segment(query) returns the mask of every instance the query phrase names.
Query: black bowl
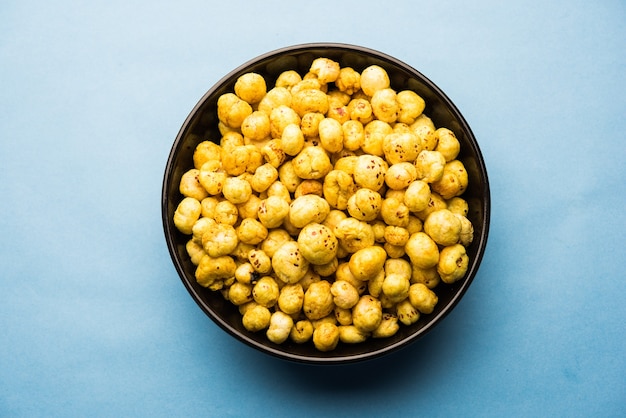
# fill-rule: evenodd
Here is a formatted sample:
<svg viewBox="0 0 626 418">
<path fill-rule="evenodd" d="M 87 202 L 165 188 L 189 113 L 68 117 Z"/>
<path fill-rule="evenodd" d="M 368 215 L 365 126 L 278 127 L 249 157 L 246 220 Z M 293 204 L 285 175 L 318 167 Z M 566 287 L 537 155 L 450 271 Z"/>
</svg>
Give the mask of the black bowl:
<svg viewBox="0 0 626 418">
<path fill-rule="evenodd" d="M 229 73 L 206 92 L 184 122 L 173 144 L 165 170 L 162 189 L 162 218 L 166 241 L 174 265 L 183 283 L 200 308 L 219 326 L 237 339 L 265 353 L 284 359 L 305 363 L 328 364 L 346 363 L 370 359 L 395 351 L 415 341 L 439 324 L 458 303 L 476 276 L 487 242 L 490 213 L 490 192 L 485 164 L 477 142 L 467 122 L 453 103 L 436 85 L 415 69 L 397 59 L 380 52 L 359 46 L 331 43 L 314 43 L 287 47 L 264 54 L 242 65 Z M 473 243 L 467 248 L 470 262 L 465 277 L 451 285 L 441 283 L 435 290 L 440 300 L 432 314 L 424 315 L 412 326 L 402 326 L 395 336 L 384 339 L 369 339 L 362 344 L 349 345 L 340 343 L 333 352 L 320 352 L 310 343 L 300 345 L 287 341 L 280 345 L 272 343 L 267 339 L 264 332 L 252 333 L 244 328 L 237 307 L 225 300 L 219 292 L 213 292 L 199 285 L 194 278 L 195 267 L 187 254 L 185 245 L 189 238 L 178 231 L 173 222 L 173 214 L 182 197 L 178 189 L 181 176 L 193 166 L 192 155 L 197 144 L 207 138 L 219 141 L 220 136 L 217 126 L 217 100 L 221 94 L 233 91 L 236 79 L 246 72 L 255 72 L 265 76 L 269 89 L 281 71 L 293 69 L 304 75 L 317 57 L 325 57 L 339 62 L 342 67 L 349 66 L 360 72 L 369 65 L 377 64 L 387 70 L 393 87 L 396 91 L 407 89 L 417 92 L 426 102 L 425 114 L 431 118 L 437 127 L 445 127 L 453 131 L 461 143 L 461 152 L 458 158 L 464 163 L 469 175 L 469 186 L 463 196 L 468 201 L 470 208 L 469 218 L 473 224 L 475 232 Z"/>
</svg>

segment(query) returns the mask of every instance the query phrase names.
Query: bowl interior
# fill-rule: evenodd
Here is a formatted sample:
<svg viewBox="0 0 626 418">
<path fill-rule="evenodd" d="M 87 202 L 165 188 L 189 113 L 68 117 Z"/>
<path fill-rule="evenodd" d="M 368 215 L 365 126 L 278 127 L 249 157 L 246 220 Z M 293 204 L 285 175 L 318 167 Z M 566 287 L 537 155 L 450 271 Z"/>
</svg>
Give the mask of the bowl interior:
<svg viewBox="0 0 626 418">
<path fill-rule="evenodd" d="M 476 274 L 486 246 L 489 223 L 490 195 L 486 169 L 480 150 L 470 128 L 457 108 L 438 87 L 416 70 L 401 61 L 382 53 L 358 46 L 338 44 L 307 44 L 285 48 L 265 54 L 242 65 L 220 80 L 203 96 L 185 121 L 173 144 L 164 175 L 162 195 L 162 218 L 166 240 L 175 267 L 188 291 L 203 311 L 227 332 L 247 344 L 269 354 L 293 361 L 315 363 L 332 363 L 349 362 L 376 357 L 404 346 L 422 336 L 443 319 L 458 302 L 469 286 Z M 426 100 L 424 113 L 430 117 L 437 127 L 446 127 L 455 133 L 461 144 L 461 153 L 458 158 L 464 163 L 469 175 L 469 186 L 464 195 L 470 206 L 469 218 L 475 229 L 474 241 L 467 249 L 470 261 L 466 277 L 451 285 L 441 284 L 435 289 L 440 301 L 431 315 L 422 315 L 419 321 L 411 326 L 402 326 L 395 336 L 384 339 L 370 339 L 365 343 L 353 345 L 340 344 L 333 352 L 319 352 L 310 344 L 299 345 L 288 341 L 280 345 L 270 343 L 264 332 L 252 333 L 244 329 L 237 307 L 224 300 L 220 293 L 210 291 L 197 284 L 194 275 L 195 268 L 186 252 L 185 245 L 189 238 L 178 231 L 172 221 L 174 212 L 182 197 L 177 189 L 182 175 L 193 166 L 192 157 L 196 145 L 205 139 L 219 143 L 220 135 L 217 126 L 217 100 L 221 94 L 233 91 L 235 80 L 244 73 L 255 72 L 265 76 L 269 90 L 281 71 L 294 69 L 304 76 L 312 61 L 319 57 L 326 57 L 339 62 L 342 67 L 349 66 L 360 72 L 369 65 L 376 64 L 386 69 L 391 79 L 391 87 L 398 91 L 405 89 L 413 90 Z"/>
</svg>

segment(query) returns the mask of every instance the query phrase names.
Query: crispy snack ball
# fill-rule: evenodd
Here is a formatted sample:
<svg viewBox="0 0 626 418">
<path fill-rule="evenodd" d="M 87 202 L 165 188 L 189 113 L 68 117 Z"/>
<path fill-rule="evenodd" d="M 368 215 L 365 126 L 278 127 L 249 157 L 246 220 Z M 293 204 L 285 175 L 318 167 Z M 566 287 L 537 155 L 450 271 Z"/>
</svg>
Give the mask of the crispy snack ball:
<svg viewBox="0 0 626 418">
<path fill-rule="evenodd" d="M 349 198 L 355 193 L 356 187 L 352 176 L 344 171 L 342 170 L 332 170 L 325 176 L 323 184 L 323 197 L 327 200 L 331 207 L 341 210 L 345 210 L 347 207 Z"/>
<path fill-rule="evenodd" d="M 241 131 L 245 138 L 254 141 L 260 141 L 268 138 L 270 134 L 270 120 L 268 115 L 264 112 L 258 111 L 254 111 L 242 121 Z"/>
<path fill-rule="evenodd" d="M 252 188 L 255 192 L 260 193 L 268 189 L 278 178 L 278 170 L 274 166 L 269 163 L 265 163 L 257 168 L 254 173 L 254 174 L 250 180 L 250 184 Z"/>
<path fill-rule="evenodd" d="M 326 93 L 318 89 L 305 89 L 293 93 L 292 100 L 292 109 L 301 117 L 308 113 L 318 113 L 325 114 L 328 112 L 329 106 L 328 97 Z"/>
<path fill-rule="evenodd" d="M 357 120 L 348 120 L 343 122 L 341 126 L 343 137 L 343 149 L 350 151 L 356 151 L 363 145 L 365 136 L 363 124 Z"/>
<path fill-rule="evenodd" d="M 338 239 L 342 248 L 343 248 L 349 253 L 353 253 L 365 248 L 373 246 L 375 242 L 375 236 L 373 228 L 370 224 L 352 217 L 346 217 L 338 222 L 333 231 L 335 235 Z"/>
<path fill-rule="evenodd" d="M 384 122 L 391 123 L 396 121 L 399 108 L 396 98 L 396 93 L 393 89 L 387 88 L 376 90 L 371 99 L 372 110 L 376 118 Z"/>
<path fill-rule="evenodd" d="M 304 195 L 297 198 L 291 203 L 288 217 L 292 225 L 298 228 L 302 228 L 311 223 L 322 223 L 330 211 L 330 206 L 326 200 L 316 195 Z"/>
<path fill-rule="evenodd" d="M 285 105 L 279 105 L 271 111 L 269 118 L 270 120 L 270 133 L 272 138 L 281 138 L 284 130 L 288 125 L 293 124 L 299 125 L 301 122 L 300 116 L 297 114 L 293 108 Z"/>
<path fill-rule="evenodd" d="M 227 127 L 236 129 L 241 127 L 241 125 L 247 116 L 251 115 L 253 110 L 249 103 L 241 99 L 232 93 L 227 93 L 219 97 L 217 104 L 218 118 Z"/>
<path fill-rule="evenodd" d="M 291 236 L 289 234 L 286 230 L 282 229 L 270 229 L 267 237 L 260 245 L 260 249 L 266 253 L 269 257 L 273 257 L 275 252 L 285 243 L 292 240 Z"/>
<path fill-rule="evenodd" d="M 301 152 L 296 155 L 293 160 L 293 166 L 296 173 L 301 179 L 321 179 L 327 175 L 332 170 L 333 166 L 327 153 L 322 147 L 314 146 L 310 146 L 304 148 Z"/>
<path fill-rule="evenodd" d="M 427 183 L 432 183 L 441 179 L 446 162 L 443 155 L 437 151 L 422 150 L 415 161 L 415 167 L 416 165 L 418 179 L 422 180 Z"/>
<path fill-rule="evenodd" d="M 457 213 L 453 213 L 461 222 L 461 229 L 459 241 L 460 244 L 467 248 L 473 241 L 474 230 L 473 225 L 470 220 L 466 217 Z"/>
<path fill-rule="evenodd" d="M 239 242 L 235 228 L 231 225 L 219 223 L 214 223 L 216 224 L 206 230 L 202 236 L 202 246 L 207 254 L 212 257 L 218 257 L 230 254 L 236 247 Z"/>
<path fill-rule="evenodd" d="M 421 115 L 425 108 L 425 103 L 424 99 L 414 92 L 409 90 L 403 90 L 398 93 L 396 97 L 398 104 L 398 114 L 397 121 L 402 123 L 409 124 L 409 125 L 415 122 L 416 118 Z"/>
<path fill-rule="evenodd" d="M 333 296 L 331 292 L 331 284 L 325 280 L 321 280 L 310 284 L 304 295 L 303 308 L 304 313 L 308 319 L 313 320 L 321 319 L 327 316 L 332 312 L 334 307 Z"/>
<path fill-rule="evenodd" d="M 271 259 L 262 249 L 255 248 L 248 252 L 247 258 L 254 271 L 260 274 L 269 274 L 271 270 Z"/>
<path fill-rule="evenodd" d="M 340 74 L 340 65 L 336 62 L 327 58 L 316 58 L 312 63 L 310 68 L 310 72 L 316 75 L 321 84 L 326 84 L 336 81 Z"/>
<path fill-rule="evenodd" d="M 186 242 L 185 248 L 193 264 L 197 266 L 201 258 L 205 253 L 202 245 L 195 240 L 193 239 Z"/>
<path fill-rule="evenodd" d="M 284 220 L 289 215 L 289 203 L 283 199 L 277 196 L 268 196 L 267 199 L 262 200 L 259 207 L 258 214 L 259 221 L 267 228 L 276 228 L 282 225 Z"/>
<path fill-rule="evenodd" d="M 329 103 L 329 108 L 326 117 L 334 120 L 342 124 L 347 121 L 350 120 L 350 116 L 347 105 L 350 99 L 350 96 L 337 90 L 334 90 L 328 93 Z"/>
<path fill-rule="evenodd" d="M 343 280 L 335 280 L 331 286 L 331 292 L 333 296 L 334 304 L 338 307 L 342 309 L 351 309 L 357 303 L 359 299 L 359 295 L 358 291 L 352 284 L 347 281 Z"/>
<path fill-rule="evenodd" d="M 342 150 L 344 137 L 343 136 L 342 124 L 337 120 L 330 118 L 324 118 L 318 125 L 319 136 L 322 147 L 330 153 L 336 153 Z"/>
<path fill-rule="evenodd" d="M 266 191 L 265 193 L 268 198 L 273 196 L 278 197 L 284 200 L 285 202 L 290 203 L 292 200 L 289 190 L 286 185 L 281 182 L 282 181 L 275 181 Z M 279 180 L 280 180 L 280 170 L 279 172 Z"/>
<path fill-rule="evenodd" d="M 351 95 L 360 90 L 360 74 L 351 67 L 344 67 L 340 69 L 338 77 L 335 81 L 335 84 L 339 90 L 348 94 Z"/>
<path fill-rule="evenodd" d="M 438 142 L 438 138 L 436 133 L 434 124 L 430 118 L 424 114 L 421 114 L 410 126 L 411 131 L 419 137 L 423 149 L 432 151 L 436 149 Z"/>
<path fill-rule="evenodd" d="M 266 328 L 270 325 L 271 316 L 271 312 L 267 307 L 257 304 L 246 310 L 243 315 L 242 322 L 244 326 L 248 331 L 255 332 L 260 331 Z"/>
<path fill-rule="evenodd" d="M 417 283 L 411 285 L 409 289 L 409 300 L 412 306 L 422 313 L 426 314 L 430 314 L 433 310 L 438 301 L 438 298 L 434 291 L 430 289 L 422 283 Z"/>
<path fill-rule="evenodd" d="M 323 198 L 323 185 L 320 181 L 311 179 L 307 179 L 300 182 L 296 188 L 294 192 L 294 197 L 297 198 L 301 196 L 309 194 L 313 194 Z"/>
<path fill-rule="evenodd" d="M 373 114 L 371 104 L 368 99 L 362 98 L 354 98 L 348 103 L 347 108 L 351 120 L 360 122 L 362 124 L 367 124 L 372 121 L 374 117 Z"/>
<path fill-rule="evenodd" d="M 408 297 L 410 284 L 409 278 L 401 274 L 395 273 L 391 273 L 386 275 L 383 281 L 382 286 L 382 292 L 387 296 L 396 299 L 396 298 L 402 300 Z"/>
<path fill-rule="evenodd" d="M 254 270 L 254 269 L 250 263 L 242 263 L 237 266 L 235 273 L 235 278 L 236 282 L 244 284 L 249 285 L 254 282 L 258 279 L 258 275 Z"/>
<path fill-rule="evenodd" d="M 278 299 L 278 306 L 282 312 L 291 315 L 299 313 L 302 309 L 304 298 L 304 291 L 302 285 L 298 282 L 293 284 L 287 284 L 282 287 Z"/>
<path fill-rule="evenodd" d="M 431 189 L 441 195 L 441 197 L 447 200 L 460 195 L 463 194 L 468 185 L 468 174 L 462 162 L 458 160 L 453 160 L 444 164 L 443 172 L 441 178 L 431 184 Z"/>
<path fill-rule="evenodd" d="M 335 349 L 339 341 L 339 331 L 338 327 L 334 324 L 330 323 L 323 323 L 318 327 L 314 329 L 313 334 L 313 342 L 317 350 L 322 351 L 322 352 L 331 351 Z"/>
<path fill-rule="evenodd" d="M 285 161 L 286 155 L 282 147 L 282 143 L 280 139 L 271 139 L 264 144 L 261 149 L 261 152 L 265 161 L 270 164 L 276 168 L 280 167 Z"/>
<path fill-rule="evenodd" d="M 383 140 L 383 150 L 386 160 L 391 164 L 395 164 L 403 162 L 414 162 L 422 148 L 419 139 L 416 135 L 409 131 L 406 132 L 393 132 L 385 136 Z"/>
<path fill-rule="evenodd" d="M 383 237 L 384 237 L 385 242 L 391 245 L 404 247 L 408 241 L 410 234 L 408 230 L 404 227 L 391 225 L 387 225 L 385 228 Z"/>
<path fill-rule="evenodd" d="M 353 325 L 339 325 L 339 337 L 341 342 L 347 344 L 355 344 L 360 343 L 366 341 L 369 335 L 369 332 L 363 332 Z"/>
<path fill-rule="evenodd" d="M 318 265 L 322 265 L 330 263 L 336 258 L 338 247 L 338 241 L 331 229 L 324 225 L 313 222 L 304 226 L 300 232 L 297 241 L 302 254 L 311 264 Z"/>
<path fill-rule="evenodd" d="M 268 308 L 272 307 L 277 303 L 280 291 L 279 286 L 273 278 L 269 276 L 265 276 L 258 280 L 252 289 L 252 296 L 255 302 L 259 304 Z"/>
<path fill-rule="evenodd" d="M 249 218 L 244 218 L 236 229 L 236 234 L 239 240 L 244 243 L 252 245 L 257 245 L 263 241 L 267 237 L 268 233 L 267 229 L 262 223 L 255 219 Z"/>
<path fill-rule="evenodd" d="M 406 252 L 413 264 L 417 267 L 425 269 L 435 266 L 439 260 L 439 250 L 436 243 L 430 236 L 423 232 L 419 232 L 412 234 L 405 247 Z"/>
<path fill-rule="evenodd" d="M 193 224 L 192 231 L 193 241 L 199 244 L 202 244 L 202 238 L 204 233 L 210 229 L 215 227 L 217 223 L 213 218 L 205 217 L 201 217 Z"/>
<path fill-rule="evenodd" d="M 403 202 L 408 207 L 411 212 L 419 212 L 424 210 L 428 207 L 431 197 L 431 191 L 429 185 L 425 181 L 417 180 L 410 183 L 405 192 Z"/>
<path fill-rule="evenodd" d="M 374 331 L 381 323 L 383 315 L 381 302 L 377 299 L 370 295 L 362 295 L 359 300 L 352 310 L 353 324 L 359 331 L 366 333 Z"/>
<path fill-rule="evenodd" d="M 284 87 L 289 89 L 293 86 L 297 84 L 302 81 L 302 77 L 294 70 L 286 70 L 281 73 L 278 77 L 275 83 L 276 87 Z"/>
<path fill-rule="evenodd" d="M 364 130 L 364 142 L 361 148 L 366 153 L 371 155 L 382 156 L 384 155 L 383 148 L 383 143 L 385 136 L 393 132 L 392 125 L 380 120 L 375 119 L 365 125 Z"/>
<path fill-rule="evenodd" d="M 398 318 L 396 315 L 389 313 L 384 313 L 380 324 L 372 333 L 372 338 L 387 338 L 392 336 L 396 334 L 399 329 Z"/>
<path fill-rule="evenodd" d="M 349 258 L 349 269 L 356 279 L 363 281 L 369 280 L 375 277 L 380 271 L 383 268 L 387 255 L 384 249 L 378 246 L 371 246 L 357 251 Z"/>
<path fill-rule="evenodd" d="M 271 316 L 268 330 L 266 332 L 268 339 L 274 343 L 280 344 L 287 340 L 290 334 L 294 324 L 293 320 L 290 316 L 283 312 L 279 311 L 275 311 Z"/>
<path fill-rule="evenodd" d="M 208 196 L 208 192 L 206 190 L 199 181 L 200 170 L 194 168 L 184 173 L 180 181 L 179 190 L 182 195 L 187 197 L 191 197 L 199 201 L 201 201 Z"/>
<path fill-rule="evenodd" d="M 238 176 L 244 173 L 254 173 L 258 167 L 265 163 L 260 149 L 253 145 L 238 145 L 231 148 L 223 154 L 221 167 L 225 172 L 231 176 Z M 204 166 L 200 169 L 203 170 Z"/>
<path fill-rule="evenodd" d="M 290 106 L 292 100 L 290 91 L 285 87 L 280 86 L 276 86 L 270 90 L 266 94 L 257 105 L 257 109 L 265 113 L 269 116 L 272 110 L 277 107 L 281 105 Z"/>
<path fill-rule="evenodd" d="M 233 278 L 235 276 L 236 266 L 235 262 L 231 256 L 222 256 L 215 258 L 205 254 L 200 261 L 195 272 L 195 277 L 198 283 L 199 284 L 204 287 L 209 287 L 217 281 Z"/>
<path fill-rule="evenodd" d="M 199 169 L 201 168 L 203 164 L 210 160 L 221 161 L 222 155 L 222 148 L 217 144 L 211 141 L 203 141 L 197 145 L 194 151 L 193 158 L 194 164 L 194 168 Z"/>
<path fill-rule="evenodd" d="M 420 312 L 412 305 L 407 298 L 396 305 L 396 314 L 400 322 L 405 325 L 408 326 L 418 321 L 420 317 Z"/>
<path fill-rule="evenodd" d="M 179 204 L 174 214 L 173 220 L 175 225 L 180 232 L 188 235 L 192 233 L 192 227 L 199 218 L 201 213 L 201 205 L 198 200 L 190 197 L 185 197 Z"/>
<path fill-rule="evenodd" d="M 407 227 L 409 223 L 409 208 L 399 198 L 391 197 L 383 200 L 380 207 L 380 214 L 384 221 L 387 225 L 403 227 Z"/>
<path fill-rule="evenodd" d="M 204 163 L 201 168 L 198 177 L 198 181 L 209 194 L 214 196 L 222 193 L 223 186 L 228 174 L 222 169 L 222 162 L 211 160 Z"/>
<path fill-rule="evenodd" d="M 319 133 L 319 123 L 325 118 L 324 114 L 316 112 L 309 112 L 302 116 L 300 127 L 304 137 L 309 138 L 314 138 L 318 137 Z"/>
<path fill-rule="evenodd" d="M 248 284 L 242 283 L 237 281 L 228 288 L 228 300 L 232 303 L 238 306 L 252 301 L 252 287 Z"/>
<path fill-rule="evenodd" d="M 285 283 L 296 283 L 306 275 L 309 267 L 309 263 L 303 256 L 296 241 L 287 241 L 276 250 L 272 257 L 272 267 L 276 276 Z"/>
<path fill-rule="evenodd" d="M 375 92 L 382 89 L 389 88 L 390 84 L 390 80 L 386 71 L 381 66 L 373 65 L 366 68 L 361 72 L 360 83 L 362 91 L 368 96 L 373 96 Z"/>
<path fill-rule="evenodd" d="M 365 154 L 357 157 L 357 158 L 354 170 L 354 179 L 356 184 L 363 188 L 367 188 L 376 191 L 380 190 L 385 181 L 385 175 L 388 168 L 388 163 L 382 158 L 378 156 Z"/>
<path fill-rule="evenodd" d="M 399 162 L 399 163 L 391 165 L 385 173 L 385 183 L 390 189 L 397 190 L 403 190 L 409 187 L 409 186 L 417 177 L 417 172 L 415 166 L 410 162 Z"/>
<path fill-rule="evenodd" d="M 460 219 L 447 209 L 440 209 L 429 214 L 424 222 L 424 232 L 428 234 L 436 243 L 443 246 L 447 246 L 455 244 L 459 242 L 460 238 L 462 224 Z"/>
<path fill-rule="evenodd" d="M 467 255 L 465 247 L 459 243 L 454 245 L 443 248 L 438 263 L 437 270 L 443 282 L 449 284 L 456 282 L 464 276 L 467 270 L 469 262 L 469 258 Z"/>
<path fill-rule="evenodd" d="M 296 174 L 292 160 L 288 160 L 281 165 L 278 169 L 278 176 L 280 181 L 286 188 L 290 193 L 294 193 L 298 186 L 303 180 Z"/>
<path fill-rule="evenodd" d="M 444 157 L 447 162 L 451 161 L 457 158 L 460 151 L 460 143 L 453 132 L 446 128 L 440 128 L 435 131 L 437 138 L 437 145 L 435 150 L 441 153 Z"/>
<path fill-rule="evenodd" d="M 300 320 L 295 323 L 291 331 L 289 338 L 294 342 L 298 344 L 302 344 L 307 342 L 311 340 L 313 333 L 313 327 L 312 323 L 308 320 Z"/>
<path fill-rule="evenodd" d="M 301 151 L 304 146 L 304 135 L 299 125 L 294 123 L 286 125 L 283 129 L 281 140 L 282 148 L 285 153 L 290 156 L 295 156 Z"/>
<path fill-rule="evenodd" d="M 355 170 L 358 159 L 358 156 L 354 155 L 348 155 L 346 156 L 342 156 L 335 160 L 334 165 L 334 170 L 342 171 L 352 176 L 354 175 Z"/>
<path fill-rule="evenodd" d="M 238 210 L 240 220 L 241 219 L 250 218 L 254 219 L 258 219 L 258 211 L 260 207 L 261 201 L 257 194 L 253 193 L 247 201 L 238 205 L 236 205 Z"/>
<path fill-rule="evenodd" d="M 381 210 L 382 199 L 379 193 L 367 188 L 360 188 L 348 199 L 347 208 L 350 215 L 355 218 L 362 221 L 372 221 L 377 218 Z"/>
<path fill-rule="evenodd" d="M 240 98 L 250 104 L 254 104 L 260 102 L 267 92 L 266 83 L 264 77 L 255 73 L 247 73 L 239 77 L 234 86 L 235 94 Z"/>
<path fill-rule="evenodd" d="M 447 208 L 454 213 L 464 216 L 467 216 L 469 212 L 469 206 L 466 200 L 460 197 L 454 197 L 446 202 Z"/>
</svg>

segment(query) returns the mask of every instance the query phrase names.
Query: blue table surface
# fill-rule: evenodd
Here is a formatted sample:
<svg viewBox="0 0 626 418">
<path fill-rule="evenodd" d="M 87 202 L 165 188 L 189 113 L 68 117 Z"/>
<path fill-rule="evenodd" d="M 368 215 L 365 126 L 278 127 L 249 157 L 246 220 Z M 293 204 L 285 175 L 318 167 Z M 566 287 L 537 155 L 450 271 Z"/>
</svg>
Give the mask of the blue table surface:
<svg viewBox="0 0 626 418">
<path fill-rule="evenodd" d="M 0 296 L 0 417 L 170 416 L 525 416 L 626 417 L 625 247 L 626 205 L 626 4 L 623 0 L 578 1 L 471 1 L 325 2 L 176 1 L 4 1 L 0 6 Z M 224 333 L 195 304 L 177 276 L 166 247 L 161 223 L 160 190 L 166 159 L 179 128 L 200 97 L 227 72 L 257 55 L 289 45 L 321 41 L 357 44 L 389 53 L 421 71 L 446 92 L 469 121 L 484 154 L 491 182 L 492 212 L 489 242 L 480 271 L 463 300 L 441 325 L 410 347 L 374 361 L 330 368 L 288 363 L 253 350 Z"/>
</svg>

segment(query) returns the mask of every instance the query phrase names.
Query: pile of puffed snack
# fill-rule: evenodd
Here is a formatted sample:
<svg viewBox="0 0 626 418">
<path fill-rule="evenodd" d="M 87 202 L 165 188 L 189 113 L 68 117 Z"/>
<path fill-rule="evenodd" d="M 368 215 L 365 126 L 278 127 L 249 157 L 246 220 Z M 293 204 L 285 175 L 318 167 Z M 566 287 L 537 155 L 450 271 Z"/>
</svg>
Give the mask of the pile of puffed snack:
<svg viewBox="0 0 626 418">
<path fill-rule="evenodd" d="M 317 351 L 332 351 L 340 344 L 358 344 L 370 338 L 385 338 L 418 321 L 421 315 L 431 314 L 438 301 L 435 287 L 462 279 L 469 268 L 466 248 L 473 240 L 474 230 L 468 216 L 468 203 L 461 196 L 468 186 L 468 172 L 458 157 L 461 145 L 454 133 L 445 127 L 437 127 L 424 112 L 426 101 L 412 90 L 392 90 L 388 73 L 381 66 L 371 65 L 359 72 L 323 57 L 314 59 L 306 75 L 290 69 L 279 74 L 272 88 L 261 74 L 249 72 L 239 76 L 232 91 L 221 95 L 216 103 L 220 138 L 200 138 L 193 154 L 193 165 L 182 176 L 179 188 L 182 197 L 172 219 L 179 231 L 190 238 L 185 247 L 196 269 L 195 278 L 201 286 L 220 293 L 240 310 L 243 326 L 252 333 L 264 332 L 268 340 L 279 345 L 287 340 L 300 344 L 312 342 Z"/>
</svg>

